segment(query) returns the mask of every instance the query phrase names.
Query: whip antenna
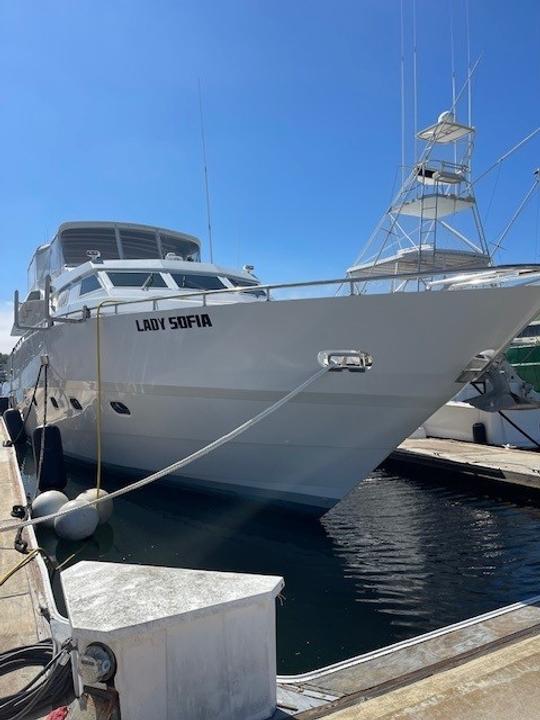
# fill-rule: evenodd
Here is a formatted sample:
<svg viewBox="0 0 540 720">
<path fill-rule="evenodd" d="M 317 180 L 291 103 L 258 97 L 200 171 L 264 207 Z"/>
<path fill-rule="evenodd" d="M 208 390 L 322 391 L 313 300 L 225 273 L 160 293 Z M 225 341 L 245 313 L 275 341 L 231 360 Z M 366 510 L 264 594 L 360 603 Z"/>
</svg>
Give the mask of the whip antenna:
<svg viewBox="0 0 540 720">
<path fill-rule="evenodd" d="M 404 95 L 405 75 L 405 66 L 404 47 L 405 43 L 404 34 L 404 11 L 403 0 L 401 0 L 400 7 L 400 17 L 401 25 L 400 29 L 401 51 L 400 65 L 401 105 L 401 167 L 402 185 L 405 180 L 405 99 Z"/>
<path fill-rule="evenodd" d="M 467 47 L 467 75 L 468 97 L 468 124 L 470 128 L 472 125 L 472 100 L 471 77 L 471 60 L 470 37 L 470 29 L 469 6 L 469 0 L 466 0 L 466 4 L 465 8 L 466 12 L 466 25 Z"/>
<path fill-rule="evenodd" d="M 207 157 L 204 124 L 202 96 L 200 77 L 198 80 L 198 94 L 199 104 L 200 124 L 201 140 L 203 156 L 205 190 L 206 201 L 207 219 L 208 236 L 210 256 L 210 262 L 213 263 L 213 249 L 212 236 L 211 213 L 209 187 L 208 176 Z"/>
</svg>

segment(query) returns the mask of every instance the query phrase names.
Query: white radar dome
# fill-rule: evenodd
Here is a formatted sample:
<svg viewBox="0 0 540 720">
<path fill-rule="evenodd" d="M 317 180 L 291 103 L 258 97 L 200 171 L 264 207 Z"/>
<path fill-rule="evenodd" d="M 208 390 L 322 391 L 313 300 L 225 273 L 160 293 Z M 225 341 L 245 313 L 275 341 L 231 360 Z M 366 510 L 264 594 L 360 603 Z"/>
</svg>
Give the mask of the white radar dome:
<svg viewBox="0 0 540 720">
<path fill-rule="evenodd" d="M 446 122 L 451 123 L 455 122 L 455 117 L 453 112 L 449 110 L 448 110 L 441 113 L 438 118 L 438 123 Z"/>
</svg>

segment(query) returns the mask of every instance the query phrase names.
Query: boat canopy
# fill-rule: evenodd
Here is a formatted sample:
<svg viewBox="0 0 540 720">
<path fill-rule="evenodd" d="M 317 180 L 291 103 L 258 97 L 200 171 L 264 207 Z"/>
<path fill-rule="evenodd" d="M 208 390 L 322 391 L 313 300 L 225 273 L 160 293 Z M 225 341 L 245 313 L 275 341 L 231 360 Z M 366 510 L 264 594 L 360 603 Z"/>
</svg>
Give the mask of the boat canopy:
<svg viewBox="0 0 540 720">
<path fill-rule="evenodd" d="M 348 275 L 357 278 L 369 278 L 375 275 L 412 273 L 432 271 L 434 275 L 457 270 L 461 268 L 466 269 L 486 267 L 490 267 L 491 261 L 489 254 L 477 252 L 444 248 L 438 248 L 431 245 L 425 245 L 421 247 L 413 247 L 402 249 L 392 256 L 373 262 L 352 266 L 347 271 Z"/>
<path fill-rule="evenodd" d="M 459 197 L 453 194 L 435 194 L 426 194 L 415 199 L 403 202 L 400 204 L 391 208 L 390 212 L 393 214 L 399 214 L 426 219 L 433 220 L 456 214 L 461 211 L 471 209 L 474 205 L 474 197 Z"/>
<path fill-rule="evenodd" d="M 28 290 L 43 288 L 47 274 L 54 278 L 66 269 L 79 266 L 91 259 L 111 260 L 126 259 L 165 259 L 168 255 L 186 260 L 200 262 L 200 241 L 195 237 L 187 234 L 151 226 L 129 223 L 107 222 L 69 222 L 61 225 L 52 241 L 36 250 L 28 268 Z"/>
</svg>

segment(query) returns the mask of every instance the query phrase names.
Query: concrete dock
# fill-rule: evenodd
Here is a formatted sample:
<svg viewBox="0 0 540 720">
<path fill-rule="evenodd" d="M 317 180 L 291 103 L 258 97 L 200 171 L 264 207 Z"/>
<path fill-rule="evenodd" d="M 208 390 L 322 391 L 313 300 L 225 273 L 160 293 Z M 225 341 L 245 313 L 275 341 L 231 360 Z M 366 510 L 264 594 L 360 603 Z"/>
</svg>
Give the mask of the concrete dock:
<svg viewBox="0 0 540 720">
<path fill-rule="evenodd" d="M 49 592 L 44 582 L 42 560 L 34 559 L 0 586 L 0 652 L 19 646 L 26 645 L 50 637 L 50 628 L 42 613 L 41 608 L 49 608 L 48 596 Z M 4 520 L 9 518 L 13 504 L 25 504 L 18 466 L 14 449 L 3 447 L 2 443 L 7 437 L 3 423 L 0 420 L 0 518 Z M 24 556 L 14 549 L 15 532 L 0 534 L 0 576 L 4 576 L 8 571 L 17 565 Z M 0 698 L 19 689 L 36 674 L 37 668 L 27 668 L 0 678 Z M 30 550 L 37 546 L 35 536 L 32 530 L 25 530 L 23 536 Z"/>
<path fill-rule="evenodd" d="M 391 455 L 388 462 L 436 469 L 498 483 L 530 490 L 540 490 L 540 452 L 530 451 L 508 447 L 497 447 L 453 440 L 434 438 L 408 438 Z"/>
<path fill-rule="evenodd" d="M 453 717 L 465 720 L 539 720 L 540 711 L 540 597 L 525 603 L 519 603 L 485 615 L 305 675 L 278 679 L 278 700 L 281 709 L 275 720 L 290 717 L 303 720 L 328 717 L 337 720 L 448 720 Z"/>
</svg>

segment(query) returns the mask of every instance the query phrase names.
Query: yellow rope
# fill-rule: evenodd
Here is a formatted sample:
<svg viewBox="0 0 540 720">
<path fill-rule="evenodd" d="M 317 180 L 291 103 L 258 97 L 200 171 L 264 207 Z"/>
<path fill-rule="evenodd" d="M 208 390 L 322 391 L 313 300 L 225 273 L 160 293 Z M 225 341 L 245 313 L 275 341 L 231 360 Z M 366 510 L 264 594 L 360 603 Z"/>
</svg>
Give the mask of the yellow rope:
<svg viewBox="0 0 540 720">
<path fill-rule="evenodd" d="M 0 587 L 6 582 L 19 570 L 27 564 L 38 555 L 40 554 L 41 550 L 40 548 L 36 548 L 22 558 L 22 560 L 18 563 L 3 576 L 0 579 Z"/>
<path fill-rule="evenodd" d="M 96 495 L 99 497 L 101 486 L 101 457 L 102 453 L 101 442 L 101 344 L 100 321 L 100 313 L 103 302 L 97 306 L 96 317 L 96 461 L 97 465 L 96 472 Z"/>
<path fill-rule="evenodd" d="M 68 557 L 55 567 L 55 571 L 60 571 L 66 565 L 88 547 L 89 541 L 87 541 L 77 550 L 68 556 Z"/>
<path fill-rule="evenodd" d="M 100 497 L 102 469 L 101 467 L 102 461 L 101 422 L 102 414 L 102 388 L 101 365 L 101 327 L 100 323 L 102 307 L 108 304 L 113 304 L 119 302 L 108 299 L 99 303 L 96 307 L 96 461 L 97 465 L 96 474 L 96 496 Z"/>
</svg>

